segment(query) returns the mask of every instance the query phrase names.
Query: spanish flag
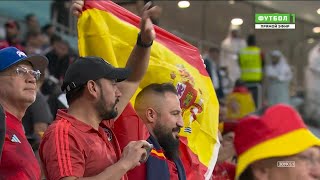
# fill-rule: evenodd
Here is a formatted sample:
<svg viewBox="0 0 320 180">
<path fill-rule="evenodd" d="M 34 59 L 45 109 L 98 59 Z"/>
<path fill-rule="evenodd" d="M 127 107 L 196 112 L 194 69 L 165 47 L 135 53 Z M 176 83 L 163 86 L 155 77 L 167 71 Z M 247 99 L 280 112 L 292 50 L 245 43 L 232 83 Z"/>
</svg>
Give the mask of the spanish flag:
<svg viewBox="0 0 320 180">
<path fill-rule="evenodd" d="M 215 92 L 210 78 L 207 73 L 198 49 L 188 43 L 164 30 L 159 27 L 155 26 L 156 38 L 152 46 L 149 66 L 147 72 L 131 102 L 134 103 L 136 94 L 144 87 L 151 83 L 160 83 L 171 82 L 176 86 L 180 100 L 185 126 L 180 133 L 181 148 L 180 146 L 181 159 L 185 168 L 187 179 L 210 179 L 217 158 L 219 146 L 218 135 L 218 117 L 219 107 Z M 124 67 L 131 52 L 136 43 L 137 35 L 139 31 L 139 26 L 140 18 L 132 13 L 121 7 L 111 1 L 85 1 L 85 6 L 81 16 L 78 21 L 78 42 L 80 56 L 100 56 L 115 66 Z M 139 123 L 140 122 L 127 120 L 128 121 L 122 122 L 123 126 L 118 127 L 128 134 L 139 134 L 143 128 L 127 128 L 130 127 L 141 127 L 141 125 L 131 123 Z M 125 141 L 119 138 L 119 142 Z M 129 122 L 131 125 L 124 125 Z M 115 124 L 120 123 L 116 120 Z"/>
</svg>

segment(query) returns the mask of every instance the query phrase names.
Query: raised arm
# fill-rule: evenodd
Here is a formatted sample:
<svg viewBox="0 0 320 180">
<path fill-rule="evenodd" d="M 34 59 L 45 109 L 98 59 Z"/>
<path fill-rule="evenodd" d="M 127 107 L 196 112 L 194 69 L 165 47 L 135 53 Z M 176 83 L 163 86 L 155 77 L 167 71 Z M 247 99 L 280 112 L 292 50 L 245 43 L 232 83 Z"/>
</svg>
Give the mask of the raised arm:
<svg viewBox="0 0 320 180">
<path fill-rule="evenodd" d="M 114 119 L 117 119 L 131 99 L 138 87 L 142 79 L 146 72 L 149 62 L 151 47 L 152 43 L 156 36 L 153 25 L 151 21 L 150 17 L 159 15 L 161 11 L 159 7 L 155 6 L 150 8 L 152 2 L 148 2 L 144 7 L 141 14 L 140 29 L 140 35 L 137 34 L 138 41 L 131 53 L 127 62 L 126 66 L 132 70 L 132 73 L 129 78 L 125 81 L 118 83 L 118 87 L 122 95 L 117 104 L 118 116 Z M 84 0 L 74 0 L 71 7 L 71 12 L 76 16 L 80 15 L 84 4 Z"/>
<path fill-rule="evenodd" d="M 119 116 L 126 106 L 137 89 L 142 79 L 146 72 L 149 62 L 151 47 L 152 43 L 156 36 L 153 25 L 150 18 L 161 10 L 156 6 L 149 9 L 152 3 L 148 2 L 144 7 L 142 13 L 140 25 L 140 36 L 127 62 L 126 67 L 129 67 L 132 71 L 132 73 L 128 79 L 118 84 L 119 90 L 121 91 L 122 95 L 117 106 Z"/>
</svg>

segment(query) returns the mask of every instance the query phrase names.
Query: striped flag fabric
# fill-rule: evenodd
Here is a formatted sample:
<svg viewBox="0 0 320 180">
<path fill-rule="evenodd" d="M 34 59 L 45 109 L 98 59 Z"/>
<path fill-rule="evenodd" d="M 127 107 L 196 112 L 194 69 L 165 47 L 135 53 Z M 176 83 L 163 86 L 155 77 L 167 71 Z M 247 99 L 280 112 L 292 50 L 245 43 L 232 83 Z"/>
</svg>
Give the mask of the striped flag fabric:
<svg viewBox="0 0 320 180">
<path fill-rule="evenodd" d="M 187 179 L 210 179 L 217 158 L 219 146 L 218 135 L 218 120 L 219 104 L 210 78 L 206 70 L 199 52 L 197 48 L 170 33 L 159 27 L 155 26 L 156 36 L 152 46 L 149 66 L 147 72 L 136 93 L 130 101 L 134 104 L 135 97 L 141 89 L 151 83 L 160 83 L 171 82 L 176 86 L 180 100 L 185 127 L 180 131 L 180 147 L 181 159 L 186 171 Z M 85 6 L 81 16 L 78 20 L 78 44 L 80 56 L 99 56 L 115 66 L 124 67 L 131 52 L 136 43 L 139 27 L 140 18 L 132 13 L 121 7 L 111 1 L 85 1 Z M 129 129 L 130 126 L 123 126 L 123 131 L 138 131 L 133 133 L 138 133 L 139 128 L 135 129 L 133 128 Z M 129 123 L 135 123 L 135 121 L 126 121 Z"/>
</svg>

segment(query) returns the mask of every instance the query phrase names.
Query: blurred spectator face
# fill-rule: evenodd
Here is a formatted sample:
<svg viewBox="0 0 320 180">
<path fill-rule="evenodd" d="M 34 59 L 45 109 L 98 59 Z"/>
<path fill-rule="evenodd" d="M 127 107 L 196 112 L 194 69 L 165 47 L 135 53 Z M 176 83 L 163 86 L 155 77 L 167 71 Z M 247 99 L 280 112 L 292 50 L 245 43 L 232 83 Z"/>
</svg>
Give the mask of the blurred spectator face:
<svg viewBox="0 0 320 180">
<path fill-rule="evenodd" d="M 239 38 L 240 34 L 239 30 L 232 30 L 231 33 L 231 37 L 234 38 Z"/>
<path fill-rule="evenodd" d="M 7 38 L 12 39 L 18 37 L 19 33 L 19 29 L 14 21 L 10 21 L 6 23 L 5 26 L 6 34 Z"/>
<path fill-rule="evenodd" d="M 275 65 L 279 63 L 280 59 L 280 57 L 278 56 L 271 56 L 271 60 L 273 65 Z"/>
<path fill-rule="evenodd" d="M 287 157 L 279 158 L 275 158 L 261 161 L 253 164 L 253 173 L 257 180 L 281 180 L 285 179 L 300 180 L 314 180 L 320 178 L 319 165 L 320 167 L 320 153 L 318 147 L 311 147 L 305 151 L 295 155 Z M 277 161 L 293 161 L 296 167 L 277 167 Z"/>
<path fill-rule="evenodd" d="M 227 120 L 227 107 L 224 103 L 220 103 L 219 114 L 219 122 L 222 122 Z"/>
<path fill-rule="evenodd" d="M 48 45 L 50 43 L 49 40 L 48 36 L 44 35 L 46 34 L 41 34 L 40 37 L 42 44 L 43 45 Z"/>
<path fill-rule="evenodd" d="M 49 36 L 53 36 L 51 35 L 55 34 L 55 28 L 56 27 L 52 26 L 50 27 L 46 30 L 46 34 Z"/>
<path fill-rule="evenodd" d="M 215 61 L 216 64 L 220 64 L 219 63 L 220 54 L 218 49 L 209 49 L 209 55 L 211 59 Z"/>
<path fill-rule="evenodd" d="M 69 51 L 69 47 L 67 43 L 63 41 L 55 41 L 53 44 L 53 48 L 56 53 L 58 57 L 62 57 L 68 55 Z"/>
<path fill-rule="evenodd" d="M 28 37 L 27 42 L 27 44 L 35 47 L 41 47 L 43 42 L 42 39 L 41 35 L 40 33 L 36 33 Z"/>
<path fill-rule="evenodd" d="M 29 28 L 30 29 L 33 31 L 34 29 L 34 31 L 38 31 L 39 33 L 40 29 L 40 28 L 38 20 L 36 17 L 37 16 L 31 16 L 27 21 L 27 25 Z"/>
<path fill-rule="evenodd" d="M 222 136 L 223 140 L 222 142 L 222 146 L 226 147 L 229 146 L 233 148 L 234 150 L 233 143 L 235 135 L 235 133 L 233 132 L 229 132 L 227 133 Z"/>
<path fill-rule="evenodd" d="M 236 155 L 234 145 L 234 141 L 235 133 L 233 132 L 229 132 L 227 133 L 222 136 L 223 140 L 221 144 L 222 144 L 223 148 L 226 149 L 226 148 L 230 149 L 230 154 L 229 156 L 230 158 Z"/>
<path fill-rule="evenodd" d="M 233 141 L 234 141 L 235 132 L 230 132 L 225 134 L 224 134 L 221 139 L 222 139 L 221 141 L 219 137 L 219 139 L 221 143 L 221 146 L 219 150 L 218 161 L 217 159 L 218 163 L 219 163 L 223 162 L 229 159 L 234 157 L 236 154 Z"/>
</svg>

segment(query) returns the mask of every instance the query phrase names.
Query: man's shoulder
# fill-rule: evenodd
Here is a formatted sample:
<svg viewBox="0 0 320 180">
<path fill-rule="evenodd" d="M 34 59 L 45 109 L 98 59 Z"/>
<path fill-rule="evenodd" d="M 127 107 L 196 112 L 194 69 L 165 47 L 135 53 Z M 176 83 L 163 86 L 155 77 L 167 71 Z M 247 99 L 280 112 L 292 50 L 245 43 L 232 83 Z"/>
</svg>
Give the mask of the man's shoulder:
<svg viewBox="0 0 320 180">
<path fill-rule="evenodd" d="M 64 118 L 61 118 L 57 119 L 57 117 L 50 126 L 49 126 L 44 135 L 43 138 L 50 136 L 54 136 L 55 134 L 60 132 L 60 131 L 66 134 L 72 133 L 74 130 L 75 129 L 71 126 L 71 122 Z"/>
</svg>

